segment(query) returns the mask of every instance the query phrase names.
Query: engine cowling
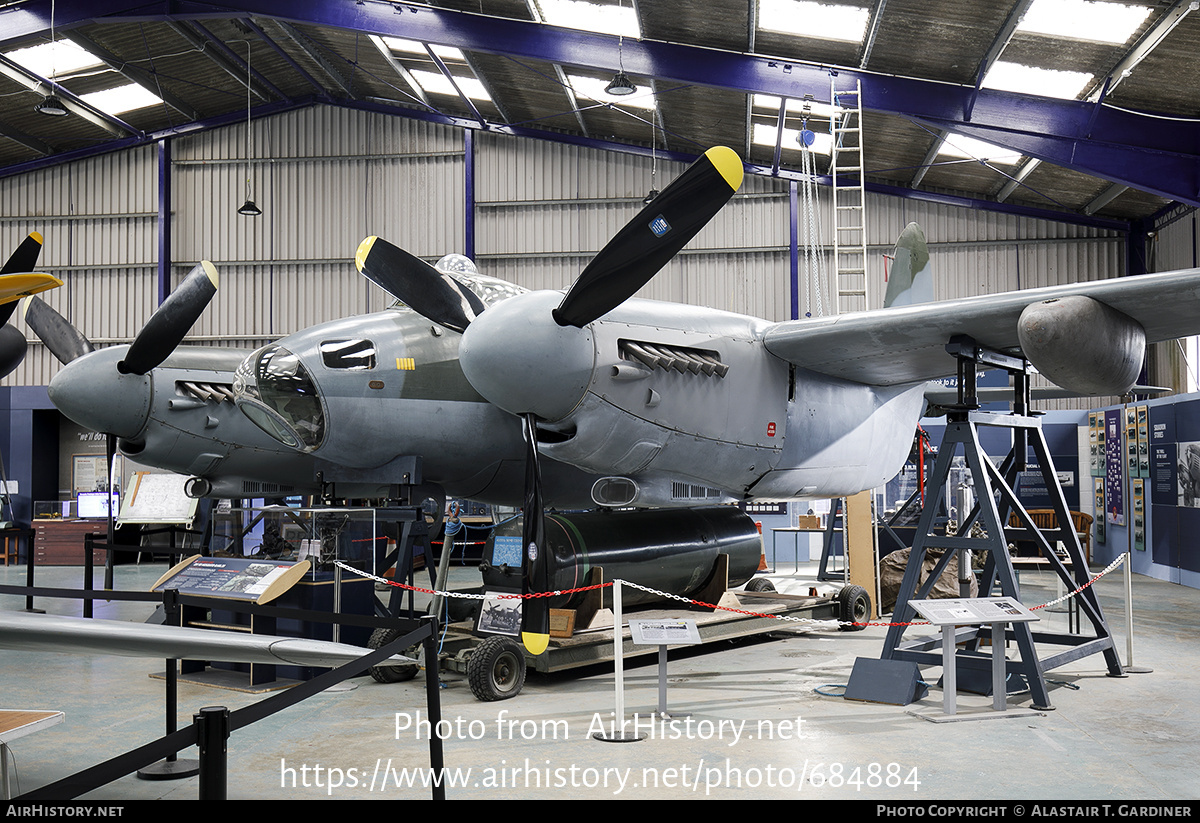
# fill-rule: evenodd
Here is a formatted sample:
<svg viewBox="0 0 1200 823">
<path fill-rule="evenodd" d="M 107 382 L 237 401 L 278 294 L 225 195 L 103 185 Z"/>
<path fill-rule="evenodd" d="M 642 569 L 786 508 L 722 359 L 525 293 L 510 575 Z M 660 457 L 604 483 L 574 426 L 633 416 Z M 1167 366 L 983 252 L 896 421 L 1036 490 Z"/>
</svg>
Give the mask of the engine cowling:
<svg viewBox="0 0 1200 823">
<path fill-rule="evenodd" d="M 1146 344 L 1145 331 L 1139 322 L 1115 309 L 1088 296 L 1074 295 L 1030 304 L 1022 312 L 1018 325 L 1018 335 L 1023 352 L 1033 366 L 1055 384 L 1083 395 L 1119 395 L 1129 390 L 1136 382 L 1144 361 Z"/>
</svg>

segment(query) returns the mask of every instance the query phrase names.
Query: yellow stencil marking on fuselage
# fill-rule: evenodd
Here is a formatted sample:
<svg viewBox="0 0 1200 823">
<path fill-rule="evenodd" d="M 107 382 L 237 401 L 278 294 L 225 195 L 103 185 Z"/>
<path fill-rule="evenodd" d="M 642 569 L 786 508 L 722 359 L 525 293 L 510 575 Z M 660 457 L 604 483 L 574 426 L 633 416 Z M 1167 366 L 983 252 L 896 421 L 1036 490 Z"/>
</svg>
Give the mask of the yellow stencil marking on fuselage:
<svg viewBox="0 0 1200 823">
<path fill-rule="evenodd" d="M 410 357 L 411 358 L 396 358 L 396 366 L 397 370 L 415 370 L 415 359 Z"/>
</svg>

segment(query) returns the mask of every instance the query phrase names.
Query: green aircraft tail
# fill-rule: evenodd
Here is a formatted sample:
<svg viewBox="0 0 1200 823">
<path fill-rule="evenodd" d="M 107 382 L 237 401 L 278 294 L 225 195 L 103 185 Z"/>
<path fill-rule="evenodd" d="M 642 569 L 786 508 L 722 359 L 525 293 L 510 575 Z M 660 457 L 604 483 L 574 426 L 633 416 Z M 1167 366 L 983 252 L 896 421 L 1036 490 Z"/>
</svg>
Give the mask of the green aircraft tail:
<svg viewBox="0 0 1200 823">
<path fill-rule="evenodd" d="M 933 301 L 932 274 L 930 270 L 927 244 L 922 228 L 913 221 L 905 227 L 897 241 L 888 277 L 884 306 L 890 307 Z"/>
</svg>

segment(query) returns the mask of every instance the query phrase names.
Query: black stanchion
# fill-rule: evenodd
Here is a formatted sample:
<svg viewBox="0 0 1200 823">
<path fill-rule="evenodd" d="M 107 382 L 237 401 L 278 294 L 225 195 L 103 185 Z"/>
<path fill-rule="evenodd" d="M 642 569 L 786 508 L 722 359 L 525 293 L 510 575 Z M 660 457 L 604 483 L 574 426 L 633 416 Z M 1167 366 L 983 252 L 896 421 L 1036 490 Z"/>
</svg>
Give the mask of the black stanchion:
<svg viewBox="0 0 1200 823">
<path fill-rule="evenodd" d="M 204 707 L 193 716 L 200 755 L 199 788 L 199 800 L 227 800 L 227 762 L 228 758 L 227 743 L 230 732 L 230 717 L 228 709 L 224 707 Z"/>
</svg>

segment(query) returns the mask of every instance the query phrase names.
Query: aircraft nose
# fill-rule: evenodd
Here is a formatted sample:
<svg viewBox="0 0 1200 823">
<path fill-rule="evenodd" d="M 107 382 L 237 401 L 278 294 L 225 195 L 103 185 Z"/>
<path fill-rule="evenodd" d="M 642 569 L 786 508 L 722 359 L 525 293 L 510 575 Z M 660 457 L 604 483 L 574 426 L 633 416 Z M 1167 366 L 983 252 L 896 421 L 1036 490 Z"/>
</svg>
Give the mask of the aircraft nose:
<svg viewBox="0 0 1200 823">
<path fill-rule="evenodd" d="M 52 378 L 48 390 L 51 401 L 63 414 L 80 425 L 92 430 L 125 438 L 135 438 L 148 422 L 152 393 L 150 375 L 121 374 L 115 366 L 125 356 L 126 346 L 98 350 L 80 357 L 67 364 Z"/>
<path fill-rule="evenodd" d="M 476 318 L 465 331 L 459 353 L 460 364 L 469 382 L 488 401 L 513 414 L 532 413 L 547 421 L 559 420 L 573 411 L 587 391 L 595 365 L 595 349 L 590 329 L 560 326 L 552 319 L 551 312 L 563 299 L 558 292 L 533 292 L 508 299 L 493 306 Z"/>
</svg>

